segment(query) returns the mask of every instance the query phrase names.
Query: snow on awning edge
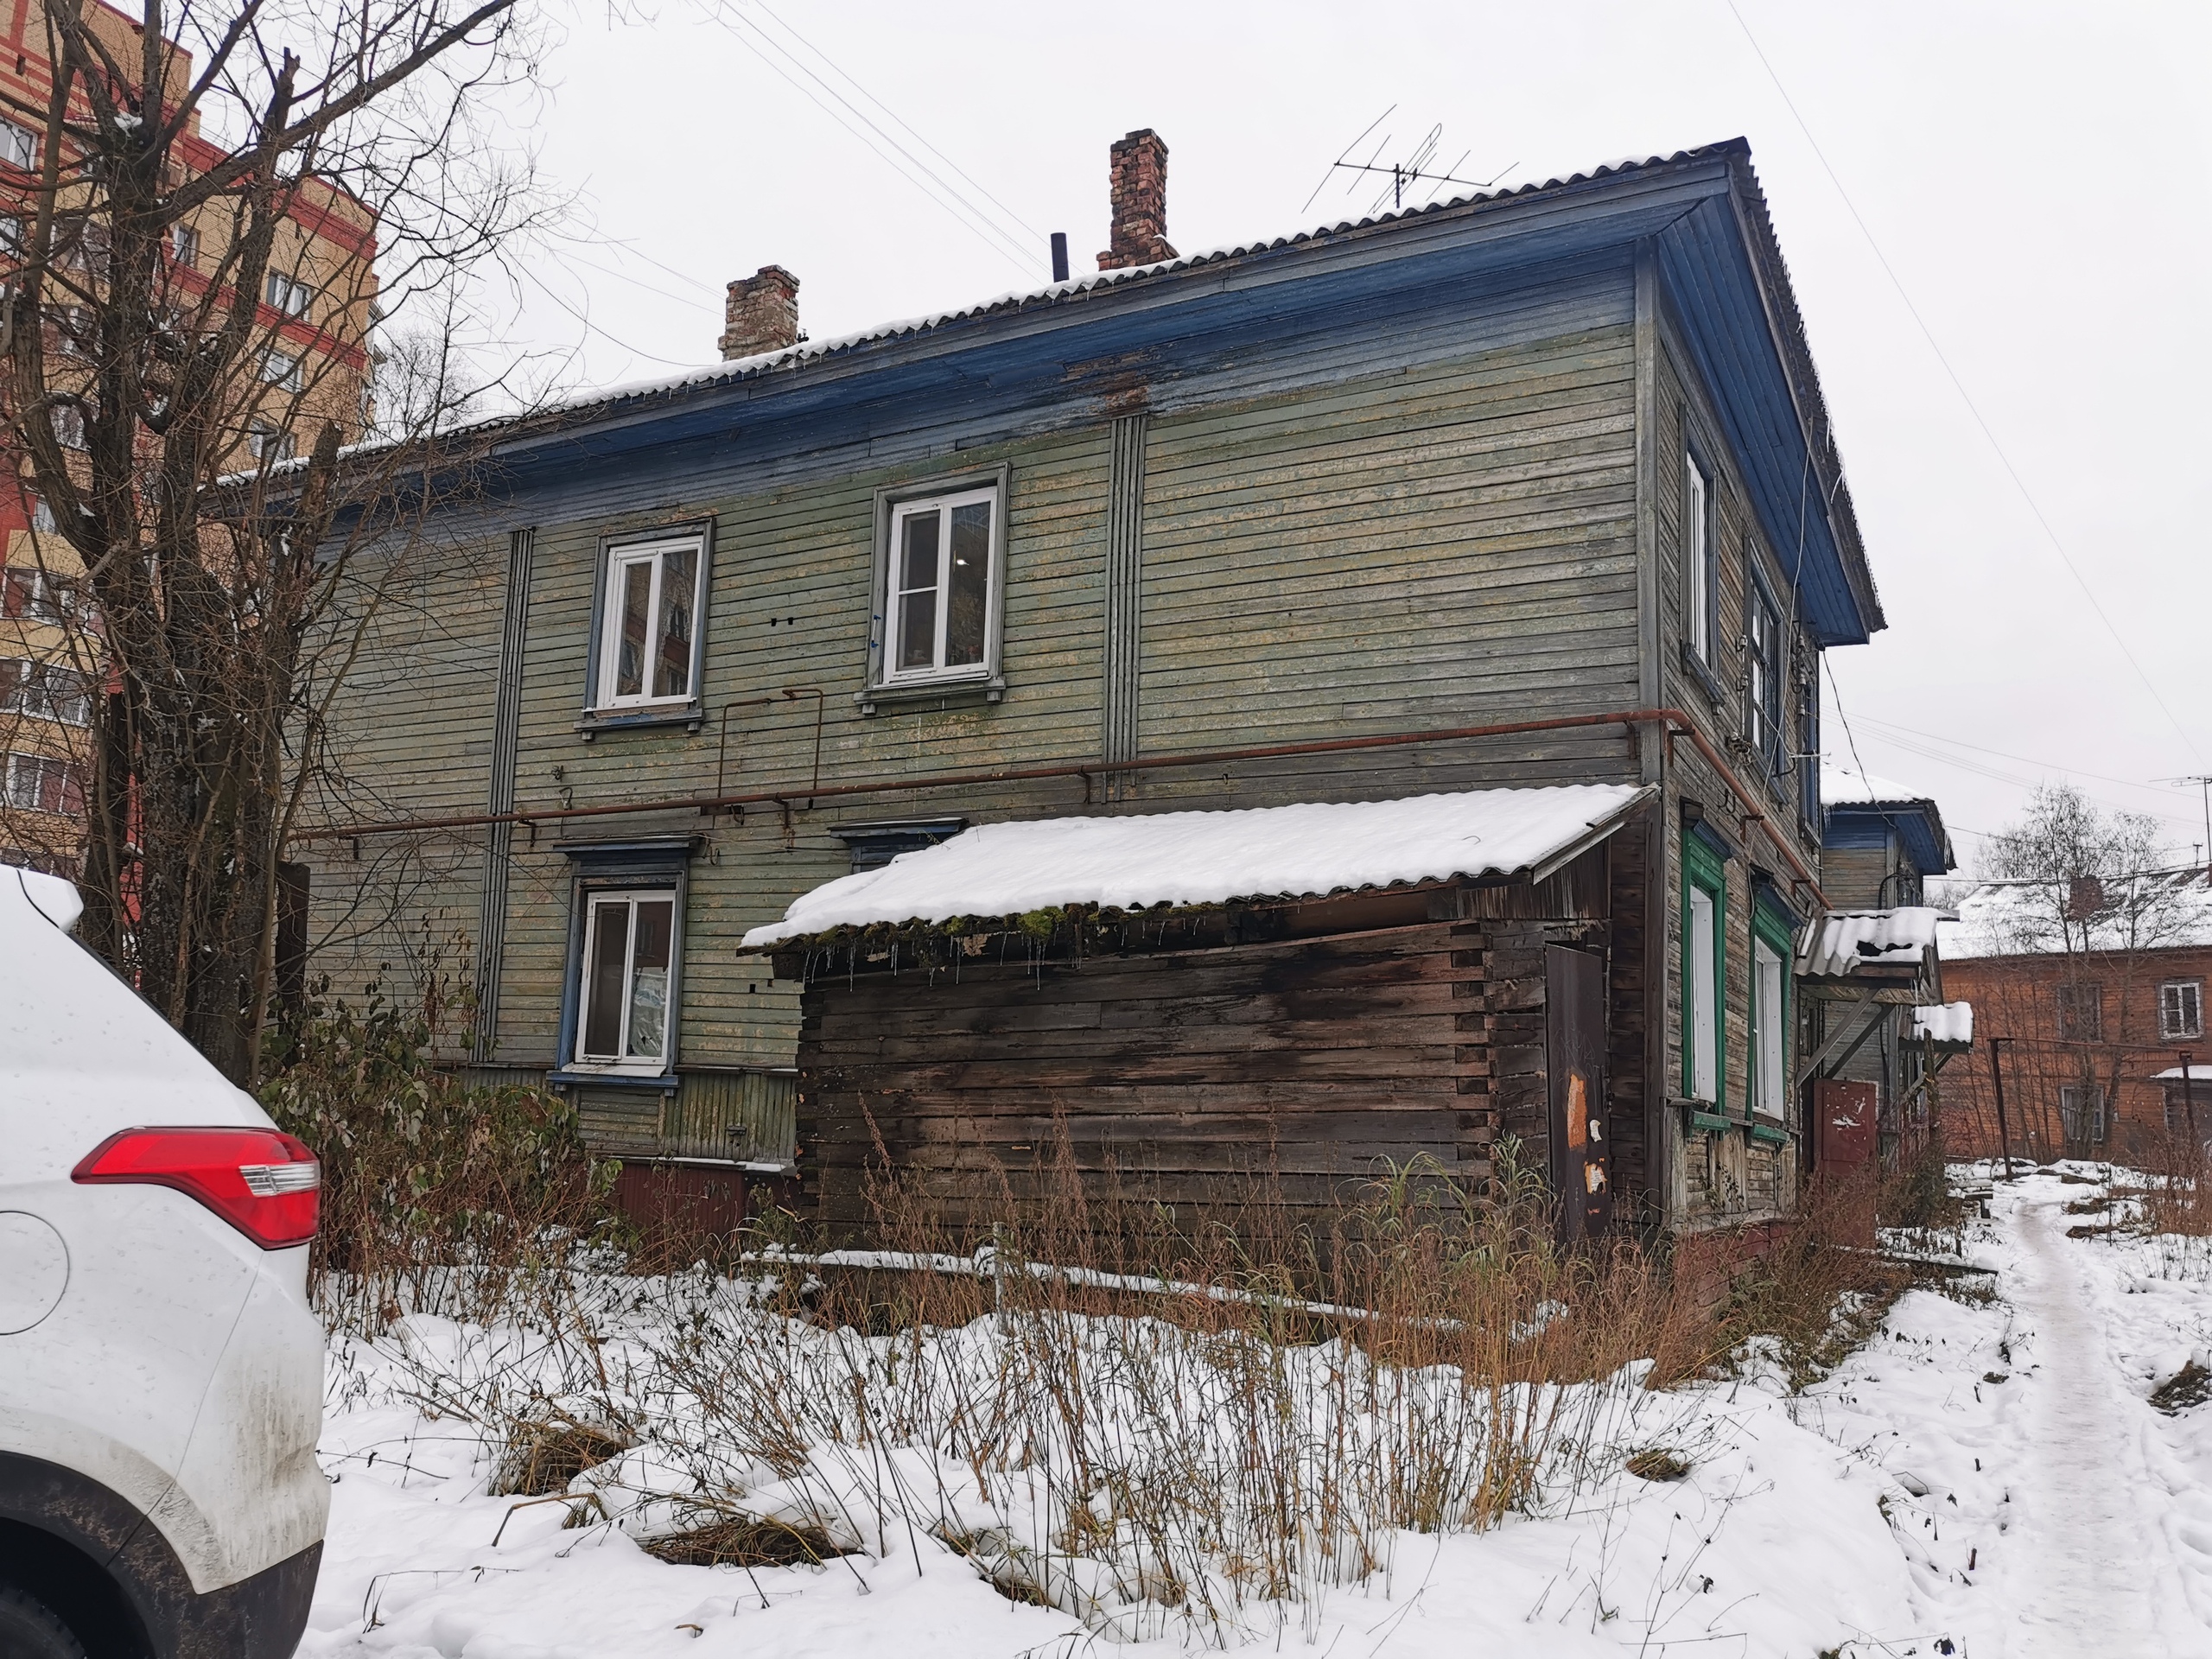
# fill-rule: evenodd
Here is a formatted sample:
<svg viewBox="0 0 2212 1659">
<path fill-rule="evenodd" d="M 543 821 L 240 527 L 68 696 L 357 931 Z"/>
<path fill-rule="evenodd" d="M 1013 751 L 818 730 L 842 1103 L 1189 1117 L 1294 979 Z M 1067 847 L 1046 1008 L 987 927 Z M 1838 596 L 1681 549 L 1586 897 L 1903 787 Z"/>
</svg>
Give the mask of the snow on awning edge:
<svg viewBox="0 0 2212 1659">
<path fill-rule="evenodd" d="M 1136 907 L 1099 906 L 1101 915 L 1166 915 L 1233 905 L 1306 903 L 1368 893 L 1399 892 L 1461 880 L 1539 882 L 1617 833 L 1630 818 L 1659 796 L 1658 785 L 1624 785 L 1630 791 L 1606 811 L 1582 822 L 1575 833 L 1535 859 L 1506 871 L 1489 867 L 1478 871 L 1426 874 L 1389 882 L 1341 886 L 1325 892 L 1246 893 L 1182 903 L 1167 900 Z M 735 954 L 764 955 L 804 947 L 822 939 L 879 927 L 942 929 L 953 923 L 973 923 L 976 932 L 997 931 L 1022 912 L 887 918 L 842 923 L 803 931 L 786 931 L 789 911 L 814 893 L 851 878 L 840 876 L 799 894 L 786 909 L 785 918 L 747 930 Z M 1454 792 L 1474 795 L 1525 791 L 1502 788 Z M 1281 810 L 1268 808 L 1216 809 L 1223 814 Z M 1131 814 L 1135 818 L 1185 814 Z M 1058 822 L 1032 819 L 1004 821 L 1009 823 Z M 901 857 L 926 855 L 933 848 Z M 1291 805 L 1330 804 L 1319 803 L 1287 803 Z"/>
</svg>

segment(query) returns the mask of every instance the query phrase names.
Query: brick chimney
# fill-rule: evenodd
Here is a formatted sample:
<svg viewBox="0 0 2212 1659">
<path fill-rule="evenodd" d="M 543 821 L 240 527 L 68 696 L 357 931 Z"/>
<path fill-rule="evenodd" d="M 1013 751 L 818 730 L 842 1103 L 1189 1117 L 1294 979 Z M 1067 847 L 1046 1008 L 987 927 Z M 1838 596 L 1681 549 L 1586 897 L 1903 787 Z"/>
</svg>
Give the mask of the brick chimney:
<svg viewBox="0 0 2212 1659">
<path fill-rule="evenodd" d="M 1111 220 L 1110 247 L 1098 255 L 1098 268 L 1103 271 L 1151 264 L 1178 257 L 1165 235 L 1167 147 L 1151 129 L 1135 130 L 1111 145 L 1109 164 Z"/>
<path fill-rule="evenodd" d="M 800 340 L 798 304 L 798 280 L 783 267 L 772 264 L 760 268 L 753 277 L 734 280 L 727 284 L 726 327 L 718 344 L 724 361 L 783 349 Z"/>
</svg>

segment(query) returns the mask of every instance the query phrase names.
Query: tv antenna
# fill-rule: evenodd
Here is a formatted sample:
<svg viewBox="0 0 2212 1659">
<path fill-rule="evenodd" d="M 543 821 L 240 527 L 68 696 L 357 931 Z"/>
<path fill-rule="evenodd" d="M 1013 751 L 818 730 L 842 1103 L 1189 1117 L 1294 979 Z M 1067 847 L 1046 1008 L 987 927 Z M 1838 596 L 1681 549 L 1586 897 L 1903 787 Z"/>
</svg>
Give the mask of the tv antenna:
<svg viewBox="0 0 2212 1659">
<path fill-rule="evenodd" d="M 1456 183 L 1478 189 L 1488 189 L 1520 164 L 1515 162 L 1486 181 L 1459 176 L 1459 170 L 1471 155 L 1471 148 L 1443 170 L 1432 170 L 1431 166 L 1440 149 L 1444 132 L 1441 123 L 1433 125 L 1405 158 L 1384 165 L 1380 159 L 1391 145 L 1395 135 L 1387 131 L 1363 162 L 1352 161 L 1351 157 L 1398 107 L 1394 104 L 1351 143 L 1331 164 L 1300 211 L 1305 211 L 1340 172 L 1347 173 L 1346 193 L 1357 187 L 1362 176 L 1388 175 L 1391 182 L 1376 195 L 1368 212 L 1379 212 L 1387 200 L 1395 210 L 1403 208 L 1408 192 L 1426 181 L 1431 186 L 1423 203 L 1433 200 L 1445 183 Z"/>
<path fill-rule="evenodd" d="M 2203 804 L 2206 829 L 2206 847 L 2212 849 L 2212 774 L 2197 774 L 2157 780 L 2177 787 L 2199 786 Z M 2212 867 L 2207 867 L 2207 884 L 2212 884 Z"/>
</svg>

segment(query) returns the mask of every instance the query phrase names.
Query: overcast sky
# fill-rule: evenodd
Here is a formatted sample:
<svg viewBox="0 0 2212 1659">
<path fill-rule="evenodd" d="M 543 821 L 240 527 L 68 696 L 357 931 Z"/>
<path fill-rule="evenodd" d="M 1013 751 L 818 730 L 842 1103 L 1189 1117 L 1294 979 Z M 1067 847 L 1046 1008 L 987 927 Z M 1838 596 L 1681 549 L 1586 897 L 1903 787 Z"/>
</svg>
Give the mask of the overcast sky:
<svg viewBox="0 0 2212 1659">
<path fill-rule="evenodd" d="M 2154 780 L 2212 771 L 2212 582 L 2205 521 L 2212 506 L 2212 6 L 2190 4 L 1800 3 L 1731 0 L 1542 0 L 1542 3 L 1101 6 L 733 0 L 723 16 L 664 0 L 654 22 L 569 23 L 537 98 L 518 114 L 550 178 L 574 191 L 594 237 L 541 264 L 521 304 L 516 343 L 573 353 L 565 378 L 600 384 L 714 359 L 724 282 L 774 261 L 801 277 L 803 323 L 817 340 L 1047 280 L 1046 233 L 1065 229 L 1080 272 L 1106 243 L 1106 147 L 1128 129 L 1153 126 L 1170 145 L 1168 235 L 1185 253 L 1363 213 L 1374 190 L 1314 189 L 1352 138 L 1395 105 L 1363 149 L 1402 156 L 1440 124 L 1438 163 L 1513 184 L 1740 134 L 1750 138 L 1810 333 L 1891 627 L 1870 645 L 1829 655 L 1846 722 L 1828 710 L 1830 755 L 1936 796 L 1970 866 L 1979 836 L 2012 820 L 2037 781 L 2070 779 L 2108 804 L 2159 813 L 2181 858 L 2205 839 L 2197 795 Z M 968 219 L 887 162 L 793 59 L 844 95 L 967 200 Z"/>
</svg>

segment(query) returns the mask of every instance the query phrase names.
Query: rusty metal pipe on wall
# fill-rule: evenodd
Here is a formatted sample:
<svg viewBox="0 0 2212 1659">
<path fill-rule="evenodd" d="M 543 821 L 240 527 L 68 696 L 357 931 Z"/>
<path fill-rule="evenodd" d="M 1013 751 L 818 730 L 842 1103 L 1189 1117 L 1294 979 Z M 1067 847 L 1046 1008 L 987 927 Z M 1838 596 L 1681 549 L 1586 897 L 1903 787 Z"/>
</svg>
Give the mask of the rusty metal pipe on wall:
<svg viewBox="0 0 2212 1659">
<path fill-rule="evenodd" d="M 1714 746 L 1678 708 L 1656 708 L 1379 735 L 1317 740 L 1103 762 L 1075 762 L 823 785 L 817 777 L 808 786 L 636 802 L 386 821 L 296 832 L 288 839 L 296 843 L 481 827 L 690 810 L 707 817 L 736 806 L 782 804 L 798 796 L 814 800 L 1073 778 L 1084 779 L 1121 772 L 1360 751 L 1615 725 L 1631 729 L 1647 724 L 1664 726 L 1670 736 L 1686 736 L 1824 910 L 1831 908 L 1814 874 Z"/>
</svg>

